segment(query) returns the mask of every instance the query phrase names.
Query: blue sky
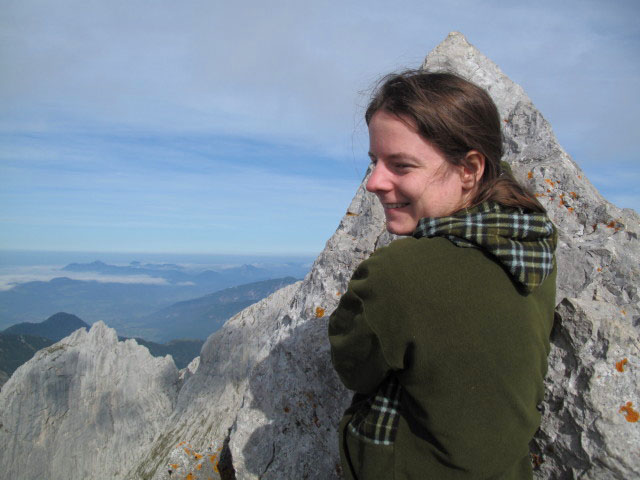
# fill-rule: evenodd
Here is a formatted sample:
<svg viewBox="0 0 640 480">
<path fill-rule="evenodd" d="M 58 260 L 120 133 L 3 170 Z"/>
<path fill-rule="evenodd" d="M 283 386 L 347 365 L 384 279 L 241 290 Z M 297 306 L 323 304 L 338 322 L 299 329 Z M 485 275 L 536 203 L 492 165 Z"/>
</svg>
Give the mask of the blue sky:
<svg viewBox="0 0 640 480">
<path fill-rule="evenodd" d="M 399 68 L 419 66 L 427 53 L 455 29 L 460 32 L 524 89 L 553 127 L 561 143 L 610 202 L 640 211 L 640 157 L 634 143 L 639 139 L 640 83 L 640 3 L 634 1 L 501 2 L 441 1 L 390 2 L 208 1 L 127 0 L 4 0 L 0 24 L 0 249 L 136 252 L 309 254 L 320 251 L 343 215 L 368 164 L 366 128 L 361 119 L 368 89 L 380 75 Z"/>
</svg>

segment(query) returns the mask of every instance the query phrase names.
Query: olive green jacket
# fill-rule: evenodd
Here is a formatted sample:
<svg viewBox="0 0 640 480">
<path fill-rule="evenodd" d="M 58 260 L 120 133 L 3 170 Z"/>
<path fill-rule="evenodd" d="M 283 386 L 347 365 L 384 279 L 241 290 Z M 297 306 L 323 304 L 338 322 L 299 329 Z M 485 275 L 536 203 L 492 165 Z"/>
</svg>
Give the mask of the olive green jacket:
<svg viewBox="0 0 640 480">
<path fill-rule="evenodd" d="M 333 364 L 346 387 L 357 392 L 340 425 L 340 448 L 344 478 L 357 480 L 464 479 L 520 480 L 532 478 L 528 445 L 540 423 L 537 405 L 542 400 L 555 301 L 555 269 L 531 294 L 524 290 L 495 258 L 478 248 L 461 248 L 445 238 L 410 238 L 396 241 L 376 252 L 359 266 L 330 321 L 329 330 Z"/>
</svg>

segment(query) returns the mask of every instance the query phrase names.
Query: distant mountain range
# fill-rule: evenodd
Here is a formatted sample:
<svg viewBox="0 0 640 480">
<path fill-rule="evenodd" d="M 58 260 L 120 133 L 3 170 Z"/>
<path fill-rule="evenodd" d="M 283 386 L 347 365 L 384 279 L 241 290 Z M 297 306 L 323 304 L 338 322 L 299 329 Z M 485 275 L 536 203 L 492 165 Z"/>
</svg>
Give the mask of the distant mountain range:
<svg viewBox="0 0 640 480">
<path fill-rule="evenodd" d="M 292 276 L 283 278 L 250 283 L 226 289 L 195 299 L 179 302 L 144 317 L 125 331 L 157 341 L 162 342 L 177 338 L 194 338 L 205 339 L 212 333 L 220 329 L 226 320 L 248 306 L 266 297 L 277 290 L 296 281 Z"/>
<path fill-rule="evenodd" d="M 178 369 L 186 367 L 191 360 L 198 356 L 205 339 L 220 328 L 226 320 L 246 307 L 266 297 L 277 290 L 296 281 L 292 276 L 246 284 L 226 289 L 194 299 L 175 303 L 143 317 L 133 325 L 124 325 L 119 329 L 120 339 L 135 338 L 138 344 L 146 346 L 153 356 L 171 355 Z M 77 316 L 69 313 L 59 312 L 39 323 L 23 322 L 11 326 L 0 333 L 0 386 L 4 383 L 18 367 L 27 361 L 38 351 L 64 338 L 80 328 L 91 328 L 88 324 Z M 73 289 L 75 280 L 62 283 Z M 97 284 L 108 287 L 112 284 Z"/>
<path fill-rule="evenodd" d="M 45 348 L 68 336 L 79 328 L 91 328 L 88 324 L 76 316 L 68 313 L 60 312 L 39 323 L 30 323 L 26 322 L 14 325 L 0 333 L 0 386 L 5 383 L 18 367 L 32 358 L 38 350 Z M 160 356 L 171 355 L 178 369 L 186 367 L 192 359 L 198 356 L 204 342 L 203 340 L 174 340 L 166 344 L 160 344 L 142 339 L 136 338 L 137 343 L 146 347 L 153 356 Z M 126 337 L 119 337 L 120 340 L 126 340 Z"/>
<path fill-rule="evenodd" d="M 95 273 L 97 280 L 75 280 L 61 276 L 45 282 L 36 281 L 19 284 L 8 290 L 0 291 L 0 328 L 24 321 L 37 321 L 59 311 L 73 312 L 91 323 L 101 320 L 120 331 L 132 323 L 138 323 L 160 308 L 168 307 L 174 303 L 189 300 L 227 288 L 249 283 L 289 276 L 303 278 L 309 267 L 301 262 L 293 263 L 272 264 L 261 266 L 245 265 L 217 270 L 194 271 L 175 264 L 144 264 L 133 262 L 127 266 L 109 265 L 99 261 L 84 264 L 72 263 L 61 269 L 61 273 Z M 138 277 L 146 277 L 147 282 L 139 281 Z M 148 283 L 149 278 L 157 283 Z"/>
<path fill-rule="evenodd" d="M 35 323 L 25 322 L 14 325 L 2 331 L 2 334 L 23 335 L 28 335 L 46 338 L 55 342 L 59 341 L 80 328 L 89 328 L 89 325 L 75 315 L 62 312 L 59 312 L 51 316 L 41 323 Z"/>
</svg>

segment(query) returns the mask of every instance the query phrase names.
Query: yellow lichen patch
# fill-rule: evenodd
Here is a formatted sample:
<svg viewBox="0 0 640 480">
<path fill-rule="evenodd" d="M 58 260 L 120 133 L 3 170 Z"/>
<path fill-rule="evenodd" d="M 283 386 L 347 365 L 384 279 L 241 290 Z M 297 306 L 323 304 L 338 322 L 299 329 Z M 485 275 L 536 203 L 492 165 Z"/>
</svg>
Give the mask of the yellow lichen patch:
<svg viewBox="0 0 640 480">
<path fill-rule="evenodd" d="M 171 464 L 169 465 L 173 470 L 177 470 L 179 468 L 179 464 Z"/>
<path fill-rule="evenodd" d="M 640 413 L 633 409 L 633 403 L 629 401 L 624 405 L 619 408 L 619 413 L 625 413 L 625 419 L 629 422 L 636 423 L 640 417 Z"/>
<path fill-rule="evenodd" d="M 209 455 L 209 459 L 212 464 L 215 463 L 215 462 L 217 458 L 217 454 L 211 454 L 213 455 Z"/>
<path fill-rule="evenodd" d="M 317 307 L 315 310 L 315 314 L 316 318 L 321 318 L 323 317 L 325 313 L 325 309 L 320 307 Z"/>
<path fill-rule="evenodd" d="M 346 214 L 348 216 L 359 216 L 359 214 L 358 213 L 350 212 L 352 211 L 347 211 Z"/>
<path fill-rule="evenodd" d="M 533 172 L 531 171 L 529 171 L 527 175 L 528 179 L 532 179 L 533 177 Z"/>
<path fill-rule="evenodd" d="M 552 180 L 548 179 L 545 179 L 545 182 L 552 187 L 556 186 L 555 185 L 555 184 Z"/>
<path fill-rule="evenodd" d="M 215 469 L 213 470 L 217 473 L 221 473 L 219 471 L 219 462 L 215 464 L 213 468 Z"/>
<path fill-rule="evenodd" d="M 616 363 L 616 370 L 620 372 L 624 372 L 625 371 L 624 368 L 627 363 L 628 363 L 628 359 L 627 358 L 623 358 L 621 361 L 617 362 Z"/>
<path fill-rule="evenodd" d="M 626 311 L 625 310 L 621 310 L 621 313 L 626 316 Z"/>
<path fill-rule="evenodd" d="M 198 471 L 202 469 L 203 465 L 202 462 L 200 465 L 199 463 L 196 467 L 196 471 L 197 469 Z"/>
<path fill-rule="evenodd" d="M 601 272 L 602 270 L 601 266 L 600 268 L 599 266 L 597 269 L 598 272 Z"/>
</svg>

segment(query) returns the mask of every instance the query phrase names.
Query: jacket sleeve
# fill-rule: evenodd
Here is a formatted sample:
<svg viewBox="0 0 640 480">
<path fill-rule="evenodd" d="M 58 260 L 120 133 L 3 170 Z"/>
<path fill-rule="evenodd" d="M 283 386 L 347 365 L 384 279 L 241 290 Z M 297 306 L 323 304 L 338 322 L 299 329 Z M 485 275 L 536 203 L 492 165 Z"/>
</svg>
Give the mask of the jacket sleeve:
<svg viewBox="0 0 640 480">
<path fill-rule="evenodd" d="M 372 393 L 391 371 L 401 369 L 403 351 L 390 351 L 389 346 L 396 343 L 391 339 L 380 337 L 388 329 L 380 324 L 387 311 L 392 308 L 393 301 L 388 294 L 386 286 L 390 283 L 385 274 L 384 263 L 381 257 L 375 254 L 358 267 L 351 280 L 347 291 L 342 297 L 337 308 L 330 317 L 329 326 L 329 336 L 333 366 L 348 389 L 364 394 Z"/>
</svg>

